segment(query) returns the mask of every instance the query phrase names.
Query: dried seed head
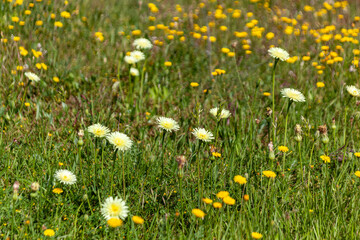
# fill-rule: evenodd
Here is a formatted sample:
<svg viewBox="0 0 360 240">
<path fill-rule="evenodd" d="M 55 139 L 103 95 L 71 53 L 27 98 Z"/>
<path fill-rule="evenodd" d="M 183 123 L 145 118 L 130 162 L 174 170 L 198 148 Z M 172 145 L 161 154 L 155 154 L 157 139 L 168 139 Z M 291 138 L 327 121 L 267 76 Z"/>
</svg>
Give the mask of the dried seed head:
<svg viewBox="0 0 360 240">
<path fill-rule="evenodd" d="M 178 157 L 177 155 L 176 160 L 178 164 L 178 168 L 181 169 L 183 168 L 186 162 L 187 161 L 185 156 L 183 155 L 179 156 Z"/>
<path fill-rule="evenodd" d="M 325 123 L 324 125 L 322 125 L 318 127 L 318 131 L 319 131 L 321 135 L 327 135 L 327 127 Z"/>
<path fill-rule="evenodd" d="M 267 107 L 266 110 L 266 115 L 269 116 L 272 114 L 272 109 L 269 107 Z"/>
<path fill-rule="evenodd" d="M 302 129 L 300 124 L 296 124 L 295 129 L 295 134 L 301 134 L 302 133 Z"/>
<path fill-rule="evenodd" d="M 84 132 L 81 128 L 81 130 L 79 130 L 78 135 L 81 139 L 84 135 Z"/>
<path fill-rule="evenodd" d="M 273 144 L 271 140 L 270 143 L 268 145 L 269 151 L 272 152 L 273 152 Z"/>
<path fill-rule="evenodd" d="M 14 192 L 18 192 L 20 185 L 21 184 L 17 181 L 15 181 L 13 185 L 13 188 Z"/>
<path fill-rule="evenodd" d="M 41 185 L 37 182 L 33 182 L 31 185 L 32 192 L 33 191 L 35 192 L 39 190 L 40 186 Z"/>
</svg>

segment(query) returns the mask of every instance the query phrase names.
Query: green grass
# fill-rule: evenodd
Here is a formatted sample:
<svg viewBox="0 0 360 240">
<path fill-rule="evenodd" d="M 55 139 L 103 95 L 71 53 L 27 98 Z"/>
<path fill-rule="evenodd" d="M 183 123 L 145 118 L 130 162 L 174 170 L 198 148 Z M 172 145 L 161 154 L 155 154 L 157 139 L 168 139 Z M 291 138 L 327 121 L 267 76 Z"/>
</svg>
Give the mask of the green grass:
<svg viewBox="0 0 360 240">
<path fill-rule="evenodd" d="M 251 239 L 252 232 L 260 232 L 264 239 L 359 239 L 359 180 L 355 173 L 360 167 L 355 152 L 360 152 L 358 110 L 357 100 L 346 91 L 345 85 L 359 86 L 357 58 L 359 22 L 355 18 L 359 4 L 349 0 L 349 6 L 330 9 L 322 17 L 315 14 L 325 7 L 322 1 L 316 1 L 313 12 L 305 12 L 303 7 L 311 2 L 274 1 L 268 2 L 232 1 L 204 1 L 204 8 L 199 7 L 200 1 L 155 1 L 160 12 L 152 13 L 148 7 L 149 1 L 112 0 L 104 1 L 69 1 L 68 6 L 61 1 L 35 1 L 31 9 L 28 0 L 17 6 L 4 0 L 0 2 L 0 63 L 0 159 L 0 236 L 4 239 L 45 239 L 44 229 L 53 229 L 57 239 Z M 126 187 L 125 200 L 130 212 L 122 227 L 110 228 L 100 212 L 101 205 L 110 195 L 124 198 L 123 183 L 123 169 Z M 122 155 L 105 139 L 98 139 L 85 130 L 95 122 L 126 134 L 134 141 L 132 147 Z M 139 77 L 129 76 L 130 66 L 122 59 L 134 49 L 131 42 L 140 37 L 149 38 L 155 46 L 146 52 L 146 60 L 134 65 L 141 72 Z M 267 52 L 271 45 L 279 46 L 298 58 L 294 63 L 278 61 L 275 76 L 275 110 L 272 104 L 272 96 L 263 96 L 263 92 L 272 92 L 272 59 Z M 305 103 L 293 103 L 288 110 L 288 100 L 281 97 L 280 90 L 286 87 L 298 89 L 307 98 Z M 181 127 L 178 131 L 163 135 L 156 122 L 158 115 L 175 119 Z M 65 185 L 55 180 L 54 173 L 60 169 L 70 170 L 78 177 L 75 185 Z M 200 144 L 191 132 L 198 127 L 211 131 L 218 140 Z M 230 110 L 231 117 L 219 121 L 208 112 L 213 107 Z M 245 25 L 253 19 L 259 20 L 256 26 L 265 28 L 261 38 L 255 37 Z M 227 205 L 215 195 L 220 191 L 228 191 L 236 201 L 235 205 Z M 202 196 L 224 204 L 220 210 L 199 201 L 202 191 Z M 28 71 L 36 73 L 42 80 L 32 84 L 23 74 Z M 216 37 L 216 43 L 194 38 L 193 32 Z M 327 124 L 329 142 L 325 144 L 318 127 Z M 297 19 L 292 35 L 285 34 L 284 29 L 293 24 L 282 18 Z M 228 18 L 216 19 L 214 13 L 219 3 Z M 302 142 L 295 141 L 295 124 L 302 126 Z M 183 154 L 187 160 L 183 169 L 179 170 L 176 158 Z M 247 183 L 241 186 L 233 181 L 235 175 L 247 177 Z M 205 219 L 197 218 L 191 213 L 197 207 L 206 213 Z M 147 27 L 163 24 L 176 32 L 158 29 L 151 31 Z M 143 225 L 137 225 L 131 220 L 131 216 L 140 216 L 145 220 Z M 275 160 L 269 159 L 269 140 L 274 144 Z M 266 169 L 278 174 L 273 180 L 262 175 Z M 229 8 L 241 10 L 241 18 L 233 18 Z M 34 182 L 40 183 L 40 189 L 35 195 L 29 186 Z M 330 41 L 317 41 L 318 37 L 333 33 Z M 14 195 L 13 183 L 20 182 L 19 196 Z M 59 14 L 65 10 L 71 13 L 71 19 L 64 19 Z M 84 130 L 83 145 L 79 144 L 78 130 Z M 234 31 L 249 33 L 246 38 L 237 38 Z M 216 68 L 227 72 L 220 76 L 211 76 Z M 277 148 L 285 144 L 289 149 L 285 156 Z M 235 57 L 227 57 L 222 48 L 235 52 Z M 11 19 L 15 16 L 26 23 L 23 27 Z M 327 61 L 335 58 L 335 53 L 344 60 L 332 63 Z M 38 70 L 36 63 L 45 63 L 48 69 Z M 104 41 L 97 40 L 94 32 L 102 32 Z M 331 157 L 330 164 L 321 160 L 322 154 Z M 35 58 L 31 49 L 43 52 L 42 56 Z M 20 45 L 29 52 L 25 57 L 20 54 Z M 201 32 L 196 25 L 208 27 L 208 33 Z M 55 21 L 62 21 L 63 28 L 54 28 Z M 269 40 L 264 35 L 272 31 L 276 36 Z M 52 188 L 61 188 L 64 192 L 56 195 Z M 141 30 L 140 36 L 132 36 L 132 30 Z M 325 26 L 335 25 L 335 30 L 325 31 Z M 12 41 L 12 35 L 21 37 L 19 42 Z M 172 61 L 172 67 L 165 67 L 164 61 Z M 324 82 L 326 87 L 318 88 L 316 82 Z M 323 68 L 321 75 L 312 62 Z M 36 20 L 43 20 L 43 26 L 36 26 Z M 225 32 L 218 30 L 222 25 L 229 29 Z M 322 56 L 322 46 L 330 47 Z M 182 13 L 176 10 L 176 3 L 182 7 Z M 221 157 L 212 156 L 213 151 L 221 153 Z M 197 82 L 199 87 L 191 87 L 190 82 Z M 310 61 L 301 60 L 303 56 L 310 56 Z M 286 138 L 285 123 L 287 111 L 288 115 Z M 335 34 L 341 34 L 342 40 L 336 40 Z M 25 66 L 29 69 L 17 70 L 17 66 Z M 250 44 L 251 53 L 244 50 Z M 149 20 L 149 16 L 156 16 L 154 21 Z M 32 14 L 24 15 L 28 8 Z M 243 200 L 246 193 L 250 200 Z M 266 114 L 270 106 L 272 114 Z M 59 82 L 52 80 L 57 75 Z M 170 41 L 168 35 L 175 35 Z M 111 177 L 114 172 L 113 187 Z"/>
</svg>

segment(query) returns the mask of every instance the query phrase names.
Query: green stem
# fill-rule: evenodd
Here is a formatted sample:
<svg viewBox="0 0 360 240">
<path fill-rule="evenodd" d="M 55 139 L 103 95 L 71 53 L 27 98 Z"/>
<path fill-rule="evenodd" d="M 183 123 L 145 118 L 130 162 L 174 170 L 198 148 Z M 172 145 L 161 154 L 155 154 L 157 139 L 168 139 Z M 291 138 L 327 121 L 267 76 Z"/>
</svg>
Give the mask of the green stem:
<svg viewBox="0 0 360 240">
<path fill-rule="evenodd" d="M 126 197 L 126 192 L 125 177 L 125 169 L 124 171 L 125 167 L 124 160 L 124 154 L 125 154 L 123 151 L 122 156 L 122 168 L 123 184 L 123 188 L 124 200 Z"/>
<path fill-rule="evenodd" d="M 200 152 L 202 142 L 201 141 L 199 142 L 198 151 L 197 157 L 196 161 L 197 159 L 198 175 L 198 187 L 199 199 L 199 203 L 198 201 L 199 207 L 200 207 L 202 196 L 201 185 L 200 168 L 201 165 Z"/>
<path fill-rule="evenodd" d="M 19 113 L 21 114 L 24 104 L 26 93 L 28 89 L 29 83 L 29 81 L 26 85 L 25 90 L 23 96 L 21 100 L 21 105 Z"/>
<path fill-rule="evenodd" d="M 115 165 L 117 153 L 117 150 L 115 150 L 113 160 L 112 170 L 111 183 L 111 189 L 110 194 L 112 197 L 113 189 L 114 175 L 115 169 Z"/>
<path fill-rule="evenodd" d="M 279 60 L 280 59 L 275 59 L 274 65 L 272 73 L 272 118 L 273 136 L 273 140 L 274 146 L 276 143 L 276 136 L 275 119 L 275 72 L 276 66 Z"/>
<path fill-rule="evenodd" d="M 304 182 L 303 175 L 303 169 L 301 151 L 301 143 L 299 140 L 298 144 L 299 156 L 300 165 L 301 169 L 301 173 L 302 183 Z"/>
<path fill-rule="evenodd" d="M 289 110 L 292 103 L 292 102 L 290 99 L 289 102 L 286 115 L 285 126 L 284 142 L 284 146 L 286 146 L 287 140 L 287 126 L 288 120 Z M 286 155 L 284 152 L 283 157 L 283 174 L 285 174 L 285 163 Z"/>
</svg>

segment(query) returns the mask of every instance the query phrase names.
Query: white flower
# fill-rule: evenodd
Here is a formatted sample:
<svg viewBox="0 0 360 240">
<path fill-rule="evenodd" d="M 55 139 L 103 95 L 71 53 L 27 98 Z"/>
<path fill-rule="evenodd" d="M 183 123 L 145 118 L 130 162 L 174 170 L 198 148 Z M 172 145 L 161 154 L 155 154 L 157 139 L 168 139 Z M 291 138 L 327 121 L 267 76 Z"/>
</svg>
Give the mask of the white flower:
<svg viewBox="0 0 360 240">
<path fill-rule="evenodd" d="M 125 56 L 124 58 L 125 62 L 129 64 L 133 64 L 137 62 L 137 60 L 132 56 Z"/>
<path fill-rule="evenodd" d="M 110 130 L 106 127 L 100 124 L 96 124 L 89 126 L 87 130 L 89 130 L 87 131 L 91 133 L 96 137 L 104 137 L 109 134 Z"/>
<path fill-rule="evenodd" d="M 179 130 L 179 126 L 177 122 L 171 118 L 162 117 L 158 117 L 157 119 L 158 127 L 170 132 Z"/>
<path fill-rule="evenodd" d="M 26 72 L 25 75 L 29 80 L 36 82 L 40 81 L 40 78 L 35 74 L 31 72 Z"/>
<path fill-rule="evenodd" d="M 356 87 L 352 85 L 348 85 L 350 86 L 346 86 L 346 91 L 347 89 L 348 93 L 355 97 L 359 97 L 360 95 L 360 90 Z"/>
<path fill-rule="evenodd" d="M 201 140 L 205 142 L 210 142 L 213 138 L 214 140 L 213 134 L 209 131 L 208 131 L 203 128 L 195 128 L 192 133 L 198 140 Z"/>
<path fill-rule="evenodd" d="M 59 170 L 55 172 L 54 177 L 59 181 L 64 184 L 68 184 L 71 185 L 76 183 L 76 176 L 71 172 L 67 170 Z"/>
<path fill-rule="evenodd" d="M 221 111 L 220 118 L 229 118 L 231 114 L 230 111 L 223 109 Z M 215 117 L 219 116 L 218 115 L 218 108 L 212 108 L 210 111 L 211 114 Z"/>
<path fill-rule="evenodd" d="M 105 219 L 108 220 L 111 218 L 120 218 L 123 220 L 128 216 L 128 212 L 129 212 L 128 208 L 125 204 L 125 200 L 124 202 L 121 198 L 115 197 L 115 199 L 112 197 L 108 197 L 105 201 L 101 206 L 101 212 Z"/>
<path fill-rule="evenodd" d="M 144 53 L 140 52 L 142 51 L 135 50 L 136 51 L 132 51 L 130 54 L 131 58 L 132 56 L 136 61 L 137 62 L 141 61 L 145 59 L 145 57 Z"/>
<path fill-rule="evenodd" d="M 139 70 L 135 68 L 130 68 L 130 74 L 133 76 L 139 76 Z"/>
<path fill-rule="evenodd" d="M 133 43 L 133 46 L 137 49 L 150 49 L 152 48 L 152 44 L 148 39 L 142 38 L 138 38 L 140 39 L 136 39 Z"/>
<path fill-rule="evenodd" d="M 306 100 L 303 94 L 299 91 L 294 89 L 289 88 L 285 88 L 281 90 L 281 95 L 282 93 L 283 97 L 286 97 L 295 102 L 305 102 Z"/>
<path fill-rule="evenodd" d="M 107 138 L 110 143 L 114 145 L 114 147 L 121 151 L 125 151 L 131 148 L 133 142 L 132 141 L 128 136 L 122 133 L 118 132 L 113 132 L 108 135 Z"/>
<path fill-rule="evenodd" d="M 276 59 L 280 59 L 281 61 L 285 61 L 289 59 L 289 55 L 288 52 L 281 48 L 275 47 L 268 49 L 268 51 L 269 55 L 274 58 Z"/>
</svg>

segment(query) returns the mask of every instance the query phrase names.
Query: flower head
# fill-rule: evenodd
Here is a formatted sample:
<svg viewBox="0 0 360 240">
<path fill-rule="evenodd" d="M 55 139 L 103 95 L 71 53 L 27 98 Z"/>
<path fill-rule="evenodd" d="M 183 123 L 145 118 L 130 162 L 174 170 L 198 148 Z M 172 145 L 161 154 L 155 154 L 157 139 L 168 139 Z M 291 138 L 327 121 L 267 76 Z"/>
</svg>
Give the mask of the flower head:
<svg viewBox="0 0 360 240">
<path fill-rule="evenodd" d="M 139 76 L 139 70 L 135 68 L 130 68 L 130 72 L 131 76 Z"/>
<path fill-rule="evenodd" d="M 217 193 L 216 196 L 218 198 L 222 199 L 228 196 L 229 196 L 229 192 L 225 191 L 221 191 Z"/>
<path fill-rule="evenodd" d="M 128 208 L 125 204 L 125 200 L 124 202 L 121 198 L 115 197 L 116 198 L 110 197 L 109 196 L 101 206 L 101 212 L 105 219 L 110 220 L 108 219 L 115 218 L 119 218 L 123 220 L 128 216 Z"/>
<path fill-rule="evenodd" d="M 151 49 L 152 47 L 152 43 L 147 39 L 143 38 L 139 38 L 139 39 L 134 40 L 133 45 L 136 49 Z"/>
<path fill-rule="evenodd" d="M 88 127 L 87 131 L 91 133 L 96 137 L 101 137 L 99 138 L 105 137 L 109 134 L 110 130 L 106 127 L 102 125 L 97 123 L 97 124 L 92 125 Z"/>
<path fill-rule="evenodd" d="M 136 51 L 132 51 L 130 54 L 130 57 L 133 57 L 136 61 L 137 62 L 141 61 L 145 59 L 145 57 L 144 53 L 140 52 L 142 51 L 134 50 Z"/>
<path fill-rule="evenodd" d="M 206 215 L 202 210 L 198 209 L 193 209 L 192 212 L 196 217 L 201 218 L 203 219 L 205 216 Z"/>
<path fill-rule="evenodd" d="M 40 81 L 40 78 L 35 74 L 31 72 L 26 72 L 25 75 L 29 80 L 36 82 Z"/>
<path fill-rule="evenodd" d="M 132 141 L 127 135 L 119 132 L 114 132 L 107 135 L 107 137 L 108 141 L 116 148 L 121 151 L 125 151 L 131 148 L 133 142 Z"/>
<path fill-rule="evenodd" d="M 347 90 L 349 94 L 355 97 L 359 97 L 360 95 L 360 89 L 359 89 L 356 87 L 352 85 L 348 85 L 350 86 L 346 86 L 346 90 Z"/>
<path fill-rule="evenodd" d="M 219 117 L 222 118 L 229 118 L 231 114 L 230 111 L 223 109 L 222 109 Z M 218 117 L 218 108 L 212 108 L 210 111 L 210 112 L 214 117 Z"/>
<path fill-rule="evenodd" d="M 158 117 L 157 119 L 158 127 L 163 129 L 169 132 L 175 131 L 179 130 L 179 126 L 177 122 L 171 118 L 162 117 Z"/>
<path fill-rule="evenodd" d="M 360 171 L 356 171 L 355 173 L 355 177 L 356 176 L 360 178 Z"/>
<path fill-rule="evenodd" d="M 276 174 L 272 171 L 263 171 L 263 173 L 262 171 L 263 175 L 269 178 L 275 178 L 276 176 Z"/>
<path fill-rule="evenodd" d="M 329 156 L 323 155 L 320 156 L 320 157 L 324 162 L 325 163 L 330 163 L 331 160 Z"/>
<path fill-rule="evenodd" d="M 289 151 L 288 147 L 284 146 L 279 146 L 278 149 L 280 151 L 284 153 L 285 153 Z"/>
<path fill-rule="evenodd" d="M 121 219 L 117 218 L 111 218 L 107 220 L 107 224 L 111 227 L 113 228 L 120 227 L 123 223 L 123 221 Z"/>
<path fill-rule="evenodd" d="M 223 198 L 223 202 L 228 205 L 234 205 L 236 201 L 234 200 L 236 199 L 229 197 L 231 196 L 228 196 Z"/>
<path fill-rule="evenodd" d="M 277 59 L 282 60 L 280 61 L 285 61 L 289 59 L 289 53 L 283 49 L 282 48 L 274 47 L 268 50 L 269 55 L 274 58 Z"/>
<path fill-rule="evenodd" d="M 47 236 L 51 237 L 55 235 L 55 231 L 51 229 L 47 229 L 44 231 L 44 235 Z"/>
<path fill-rule="evenodd" d="M 260 239 L 264 236 L 263 235 L 257 232 L 252 232 L 251 236 L 252 236 L 253 239 Z"/>
<path fill-rule="evenodd" d="M 238 175 L 234 177 L 234 182 L 238 183 L 238 184 L 242 185 L 247 183 L 247 179 L 246 178 L 241 176 L 242 175 Z"/>
<path fill-rule="evenodd" d="M 131 56 L 126 56 L 124 57 L 124 61 L 129 64 L 134 64 L 138 61 L 134 58 L 136 57 L 134 57 L 130 55 Z"/>
<path fill-rule="evenodd" d="M 305 102 L 306 100 L 304 95 L 299 91 L 295 89 L 287 88 L 285 88 L 281 90 L 281 95 L 282 93 L 283 97 L 286 97 L 295 102 Z"/>
<path fill-rule="evenodd" d="M 56 194 L 60 194 L 64 191 L 60 188 L 55 188 L 51 191 Z"/>
<path fill-rule="evenodd" d="M 207 204 L 210 204 L 214 201 L 208 198 L 202 198 L 202 201 Z"/>
<path fill-rule="evenodd" d="M 208 131 L 203 128 L 195 128 L 192 133 L 198 140 L 201 140 L 205 142 L 209 142 L 213 139 L 214 139 L 213 135 L 212 133 Z"/>
<path fill-rule="evenodd" d="M 66 184 L 71 185 L 76 183 L 76 177 L 71 171 L 65 170 L 57 170 L 55 173 L 54 177 L 59 181 L 64 184 Z"/>
<path fill-rule="evenodd" d="M 213 205 L 214 208 L 218 209 L 222 208 L 222 203 L 218 202 L 214 202 Z"/>
<path fill-rule="evenodd" d="M 138 216 L 134 216 L 133 215 L 132 220 L 135 224 L 139 224 L 140 225 L 144 223 L 144 219 Z"/>
</svg>

